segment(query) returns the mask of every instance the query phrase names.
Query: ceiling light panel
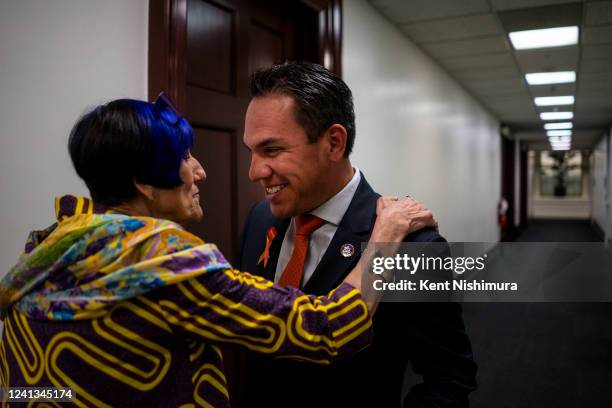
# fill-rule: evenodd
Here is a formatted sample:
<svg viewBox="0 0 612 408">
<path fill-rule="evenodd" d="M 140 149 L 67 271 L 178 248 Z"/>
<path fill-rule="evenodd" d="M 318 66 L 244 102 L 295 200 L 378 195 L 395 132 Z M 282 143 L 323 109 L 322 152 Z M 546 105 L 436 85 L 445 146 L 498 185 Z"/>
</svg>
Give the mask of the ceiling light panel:
<svg viewBox="0 0 612 408">
<path fill-rule="evenodd" d="M 525 75 L 526 80 L 529 85 L 542 85 L 553 84 L 568 83 L 572 83 L 576 81 L 576 71 L 558 71 L 556 72 L 549 72 L 529 73 Z"/>
<path fill-rule="evenodd" d="M 571 142 L 571 136 L 560 136 L 556 137 L 549 137 L 549 141 L 551 144 L 560 143 L 562 144 Z"/>
<path fill-rule="evenodd" d="M 572 135 L 572 131 L 570 130 L 549 130 L 551 131 L 547 131 L 547 136 L 570 136 Z"/>
<path fill-rule="evenodd" d="M 574 96 L 548 96 L 546 97 L 535 97 L 534 100 L 536 106 L 553 106 L 570 105 L 574 104 L 575 100 Z"/>
<path fill-rule="evenodd" d="M 571 122 L 559 122 L 555 123 L 546 123 L 543 127 L 547 130 L 553 130 L 568 129 L 572 129 L 573 127 L 573 123 Z"/>
<path fill-rule="evenodd" d="M 544 112 L 540 113 L 540 118 L 543 120 L 560 120 L 573 119 L 573 112 L 568 111 L 564 111 L 562 112 Z"/>
<path fill-rule="evenodd" d="M 578 26 L 570 26 L 566 27 L 562 27 L 534 30 L 518 31 L 509 33 L 510 40 L 515 50 L 522 50 L 540 48 L 558 47 L 563 46 L 574 45 L 578 43 Z"/>
</svg>

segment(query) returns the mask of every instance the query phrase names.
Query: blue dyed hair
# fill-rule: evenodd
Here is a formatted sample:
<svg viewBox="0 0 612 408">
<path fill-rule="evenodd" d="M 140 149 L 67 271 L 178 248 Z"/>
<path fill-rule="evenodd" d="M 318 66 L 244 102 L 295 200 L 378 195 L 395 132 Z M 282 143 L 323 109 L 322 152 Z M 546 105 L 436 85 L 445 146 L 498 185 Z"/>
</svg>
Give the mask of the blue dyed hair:
<svg viewBox="0 0 612 408">
<path fill-rule="evenodd" d="M 94 201 L 108 205 L 117 205 L 133 198 L 138 194 L 133 181 L 161 188 L 173 188 L 182 184 L 179 173 L 182 159 L 187 155 L 193 143 L 193 130 L 187 121 L 178 115 L 170 105 L 160 110 L 158 105 L 143 101 L 128 99 L 119 99 L 97 107 L 80 118 L 72 129 L 69 140 L 69 152 L 77 174 L 84 180 Z"/>
<path fill-rule="evenodd" d="M 158 187 L 167 188 L 172 188 L 182 184 L 179 174 L 181 162 L 193 144 L 193 131 L 189 123 L 170 108 L 163 109 L 159 113 L 155 112 L 154 105 L 143 101 L 129 100 L 136 116 L 145 132 L 149 137 L 151 152 L 145 158 L 147 159 L 143 171 L 137 181 Z"/>
</svg>

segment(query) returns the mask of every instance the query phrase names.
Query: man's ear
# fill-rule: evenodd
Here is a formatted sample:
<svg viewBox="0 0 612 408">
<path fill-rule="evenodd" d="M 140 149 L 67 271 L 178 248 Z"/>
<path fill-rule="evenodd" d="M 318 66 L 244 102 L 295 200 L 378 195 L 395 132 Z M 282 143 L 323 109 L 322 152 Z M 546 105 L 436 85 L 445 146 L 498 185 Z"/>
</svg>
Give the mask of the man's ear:
<svg viewBox="0 0 612 408">
<path fill-rule="evenodd" d="M 347 135 L 347 131 L 342 125 L 338 124 L 334 124 L 327 129 L 325 137 L 327 138 L 329 144 L 329 148 L 330 158 L 335 161 L 343 160 L 344 156 L 344 153 L 346 149 Z"/>
<path fill-rule="evenodd" d="M 134 180 L 133 182 L 137 190 L 145 197 L 149 200 L 152 201 L 154 198 L 154 187 L 150 185 L 140 183 Z"/>
</svg>

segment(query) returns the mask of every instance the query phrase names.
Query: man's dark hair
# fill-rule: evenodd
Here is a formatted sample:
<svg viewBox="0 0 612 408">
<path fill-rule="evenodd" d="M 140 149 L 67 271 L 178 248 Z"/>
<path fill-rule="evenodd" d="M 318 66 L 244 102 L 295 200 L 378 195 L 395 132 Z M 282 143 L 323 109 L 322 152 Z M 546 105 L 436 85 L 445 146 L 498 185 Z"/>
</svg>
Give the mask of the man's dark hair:
<svg viewBox="0 0 612 408">
<path fill-rule="evenodd" d="M 166 109 L 155 116 L 153 103 L 128 99 L 120 99 L 97 107 L 81 117 L 74 126 L 70 134 L 68 146 L 71 159 L 77 173 L 87 186 L 93 201 L 105 205 L 115 205 L 124 203 L 138 195 L 134 181 L 162 188 L 175 188 L 183 183 L 179 175 L 181 163 L 193 142 L 193 130 L 185 119 L 178 120 L 174 114 Z"/>
<path fill-rule="evenodd" d="M 355 118 L 352 93 L 344 81 L 320 65 L 307 62 L 288 62 L 256 71 L 251 77 L 251 97 L 257 97 L 275 94 L 291 96 L 295 102 L 295 119 L 305 130 L 310 142 L 315 143 L 323 133 L 333 124 L 341 124 L 347 131 L 346 151 L 343 156 L 348 157 L 352 151 L 355 137 Z"/>
</svg>

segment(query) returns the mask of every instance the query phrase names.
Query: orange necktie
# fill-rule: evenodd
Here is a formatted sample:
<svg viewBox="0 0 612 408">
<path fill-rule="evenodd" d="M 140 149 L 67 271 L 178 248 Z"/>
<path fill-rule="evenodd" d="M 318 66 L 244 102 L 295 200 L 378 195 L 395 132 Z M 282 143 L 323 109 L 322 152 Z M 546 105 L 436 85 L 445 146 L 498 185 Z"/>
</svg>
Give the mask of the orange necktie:
<svg viewBox="0 0 612 408">
<path fill-rule="evenodd" d="M 299 289 L 302 278 L 305 260 L 308 250 L 310 234 L 325 223 L 325 221 L 311 214 L 304 214 L 296 217 L 296 233 L 293 251 L 290 259 L 278 283 L 282 286 L 291 286 Z"/>
</svg>

